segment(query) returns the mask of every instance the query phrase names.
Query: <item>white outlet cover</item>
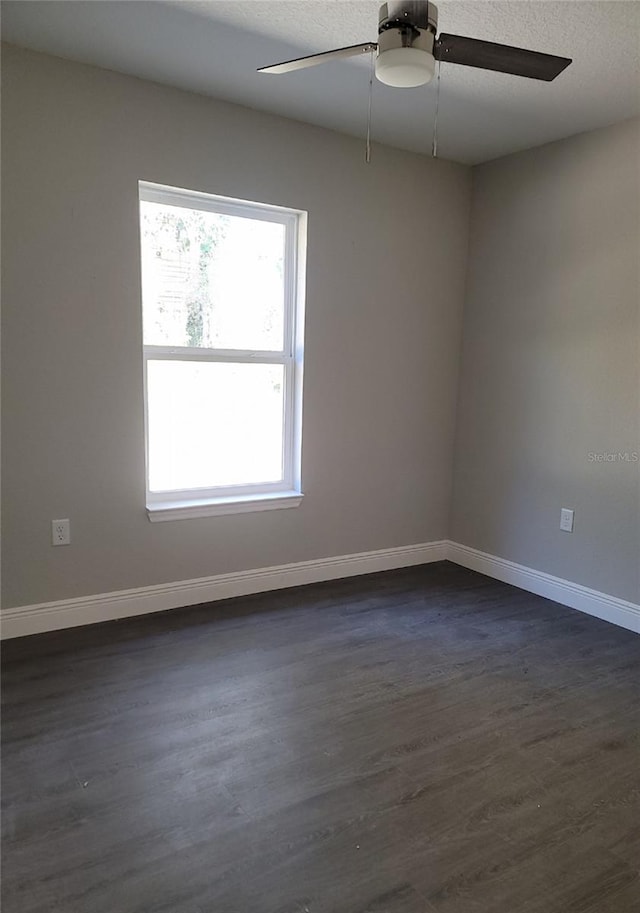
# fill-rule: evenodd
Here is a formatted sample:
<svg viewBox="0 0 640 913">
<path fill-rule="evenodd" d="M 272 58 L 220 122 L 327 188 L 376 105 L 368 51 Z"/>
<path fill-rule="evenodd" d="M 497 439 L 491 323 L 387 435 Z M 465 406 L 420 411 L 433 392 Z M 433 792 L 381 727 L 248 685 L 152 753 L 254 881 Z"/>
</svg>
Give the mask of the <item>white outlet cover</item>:
<svg viewBox="0 0 640 913">
<path fill-rule="evenodd" d="M 562 508 L 561 510 L 560 529 L 567 532 L 573 532 L 574 524 L 574 510 L 566 508 Z"/>
<path fill-rule="evenodd" d="M 69 519 L 56 519 L 51 522 L 52 545 L 57 546 L 70 545 L 71 540 L 70 533 L 70 523 Z"/>
</svg>

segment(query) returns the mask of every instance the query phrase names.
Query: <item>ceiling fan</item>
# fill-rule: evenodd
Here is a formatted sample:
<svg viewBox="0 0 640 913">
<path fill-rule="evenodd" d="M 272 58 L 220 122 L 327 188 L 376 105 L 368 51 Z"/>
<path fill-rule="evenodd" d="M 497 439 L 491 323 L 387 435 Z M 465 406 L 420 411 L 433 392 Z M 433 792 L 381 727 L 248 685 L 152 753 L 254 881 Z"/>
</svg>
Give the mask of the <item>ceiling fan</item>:
<svg viewBox="0 0 640 913">
<path fill-rule="evenodd" d="M 429 0 L 399 0 L 394 2 L 383 3 L 379 10 L 378 41 L 365 43 L 319 53 L 261 68 L 257 72 L 280 74 L 315 66 L 332 60 L 376 53 L 375 74 L 378 80 L 390 86 L 413 87 L 428 83 L 434 75 L 436 61 L 453 63 L 546 81 L 552 81 L 571 63 L 571 59 L 471 38 L 442 33 L 437 36 L 437 7 Z"/>
</svg>

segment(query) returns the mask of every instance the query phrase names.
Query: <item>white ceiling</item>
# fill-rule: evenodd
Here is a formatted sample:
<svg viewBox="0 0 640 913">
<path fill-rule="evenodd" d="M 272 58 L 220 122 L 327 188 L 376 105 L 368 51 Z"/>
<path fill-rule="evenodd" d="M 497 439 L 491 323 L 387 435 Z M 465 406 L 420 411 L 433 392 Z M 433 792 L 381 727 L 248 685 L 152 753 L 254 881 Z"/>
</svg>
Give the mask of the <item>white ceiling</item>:
<svg viewBox="0 0 640 913">
<path fill-rule="evenodd" d="M 220 98 L 360 136 L 365 136 L 369 71 L 366 60 L 342 61 L 282 76 L 256 74 L 257 67 L 304 54 L 376 39 L 379 0 L 246 0 L 202 2 L 180 0 L 74 0 L 6 0 L 2 4 L 2 36 L 6 41 Z M 580 0 L 443 0 L 438 5 L 440 30 L 572 57 L 575 62 L 551 84 L 447 64 L 442 66 L 439 124 L 439 156 L 462 162 L 476 163 L 640 114 L 640 2 L 584 2 Z M 394 89 L 375 82 L 373 104 L 373 139 L 420 152 L 430 151 L 436 84 L 414 89 Z"/>
</svg>

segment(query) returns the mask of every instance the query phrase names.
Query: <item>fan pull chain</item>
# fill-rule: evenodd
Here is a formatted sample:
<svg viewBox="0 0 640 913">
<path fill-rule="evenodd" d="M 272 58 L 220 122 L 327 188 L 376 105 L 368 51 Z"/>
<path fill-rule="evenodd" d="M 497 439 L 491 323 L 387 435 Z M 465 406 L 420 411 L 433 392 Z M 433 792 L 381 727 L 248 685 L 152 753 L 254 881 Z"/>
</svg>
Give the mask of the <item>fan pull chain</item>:
<svg viewBox="0 0 640 913">
<path fill-rule="evenodd" d="M 438 58 L 437 65 L 436 99 L 433 133 L 432 144 L 432 157 L 437 158 L 438 142 L 438 138 L 437 134 L 440 91 L 440 70 L 441 62 Z"/>
<path fill-rule="evenodd" d="M 366 149 L 365 160 L 368 165 L 370 163 L 371 155 L 371 128 L 372 106 L 373 81 L 374 77 L 375 61 L 374 51 L 373 48 L 370 53 L 370 71 L 369 80 L 368 103 L 367 125 L 366 142 Z"/>
</svg>

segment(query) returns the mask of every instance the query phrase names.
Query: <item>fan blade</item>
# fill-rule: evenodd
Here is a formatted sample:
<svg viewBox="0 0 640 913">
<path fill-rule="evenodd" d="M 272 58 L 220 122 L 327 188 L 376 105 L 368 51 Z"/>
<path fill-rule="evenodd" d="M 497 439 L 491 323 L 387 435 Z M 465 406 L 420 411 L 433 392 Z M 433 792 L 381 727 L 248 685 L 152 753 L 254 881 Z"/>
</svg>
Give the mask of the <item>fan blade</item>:
<svg viewBox="0 0 640 913">
<path fill-rule="evenodd" d="M 501 72 L 519 76 L 548 81 L 555 79 L 572 61 L 571 59 L 485 41 L 447 34 L 440 34 L 434 45 L 434 55 L 436 59 L 447 62 Z"/>
<path fill-rule="evenodd" d="M 266 73 L 279 74 L 291 72 L 296 70 L 311 67 L 336 59 L 341 59 L 368 53 L 377 49 L 377 43 L 366 43 L 324 52 L 288 61 L 258 69 L 258 72 Z"/>
</svg>

